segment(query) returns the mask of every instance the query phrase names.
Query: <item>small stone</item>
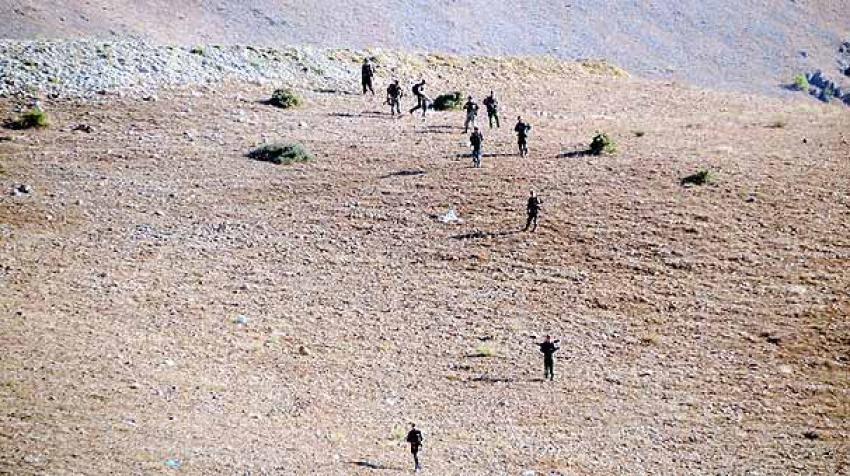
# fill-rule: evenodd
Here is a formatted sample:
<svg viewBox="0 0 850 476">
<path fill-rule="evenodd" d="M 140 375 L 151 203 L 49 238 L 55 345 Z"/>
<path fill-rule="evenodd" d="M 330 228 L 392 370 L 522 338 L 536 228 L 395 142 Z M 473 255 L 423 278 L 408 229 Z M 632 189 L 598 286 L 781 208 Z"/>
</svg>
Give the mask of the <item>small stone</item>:
<svg viewBox="0 0 850 476">
<path fill-rule="evenodd" d="M 248 317 L 243 315 L 240 315 L 236 317 L 235 322 L 238 324 L 243 325 L 247 325 L 249 320 L 248 321 Z"/>
<path fill-rule="evenodd" d="M 308 356 L 311 354 L 310 353 L 309 349 L 302 345 L 298 347 L 298 353 L 303 356 Z"/>
<path fill-rule="evenodd" d="M 817 432 L 813 430 L 808 430 L 810 431 L 806 431 L 803 435 L 806 439 L 812 440 L 816 440 L 820 439 L 820 434 Z"/>
</svg>

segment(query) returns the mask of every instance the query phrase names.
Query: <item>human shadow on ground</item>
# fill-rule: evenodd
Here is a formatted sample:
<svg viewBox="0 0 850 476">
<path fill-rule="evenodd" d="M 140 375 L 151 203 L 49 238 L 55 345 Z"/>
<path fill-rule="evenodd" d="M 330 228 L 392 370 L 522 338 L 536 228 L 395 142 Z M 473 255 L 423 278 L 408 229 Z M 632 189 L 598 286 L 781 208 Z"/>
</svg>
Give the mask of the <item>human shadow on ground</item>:
<svg viewBox="0 0 850 476">
<path fill-rule="evenodd" d="M 580 150 L 562 153 L 557 156 L 559 158 L 578 158 L 593 155 L 589 149 L 584 150 Z"/>
<path fill-rule="evenodd" d="M 484 153 L 481 158 L 509 157 L 518 156 L 518 154 L 512 153 Z M 473 154 L 469 153 L 458 153 L 459 154 L 450 155 L 445 158 L 466 158 L 471 159 Z"/>
<path fill-rule="evenodd" d="M 455 126 L 447 125 L 429 125 L 422 129 L 415 132 L 421 134 L 452 134 Z"/>
<path fill-rule="evenodd" d="M 403 470 L 402 468 L 384 465 L 379 463 L 376 463 L 365 460 L 361 460 L 357 461 L 349 461 L 350 464 L 360 467 L 369 469 L 382 470 L 390 470 L 399 471 Z"/>
<path fill-rule="evenodd" d="M 327 114 L 328 117 L 349 118 L 386 118 L 388 119 L 394 117 L 387 113 L 379 111 L 364 111 L 362 112 L 332 112 Z"/>
<path fill-rule="evenodd" d="M 520 229 L 505 231 L 495 232 L 487 232 L 480 230 L 475 230 L 471 232 L 455 235 L 450 238 L 457 240 L 469 240 L 491 238 L 495 238 L 513 235 L 522 232 L 521 228 Z"/>
<path fill-rule="evenodd" d="M 513 378 L 507 377 L 497 377 L 486 375 L 482 375 L 480 376 L 474 377 L 468 380 L 471 382 L 497 383 L 508 383 L 515 382 L 518 380 Z"/>
<path fill-rule="evenodd" d="M 423 170 L 399 170 L 401 171 L 393 172 L 389 173 L 378 178 L 385 179 L 395 177 L 418 176 L 424 175 L 427 173 Z"/>
<path fill-rule="evenodd" d="M 333 89 L 335 88 L 319 88 L 313 90 L 314 92 L 324 94 L 348 95 L 360 95 L 357 93 L 352 91 Z"/>
</svg>

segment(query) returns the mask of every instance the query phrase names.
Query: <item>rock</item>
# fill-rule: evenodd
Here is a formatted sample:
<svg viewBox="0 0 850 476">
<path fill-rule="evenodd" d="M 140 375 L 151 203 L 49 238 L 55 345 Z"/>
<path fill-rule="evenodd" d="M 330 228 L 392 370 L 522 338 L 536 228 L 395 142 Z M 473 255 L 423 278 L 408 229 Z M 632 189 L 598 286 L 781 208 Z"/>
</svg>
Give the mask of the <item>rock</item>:
<svg viewBox="0 0 850 476">
<path fill-rule="evenodd" d="M 235 319 L 235 323 L 236 323 L 240 325 L 247 325 L 249 321 L 248 317 L 243 315 L 238 315 Z"/>
<path fill-rule="evenodd" d="M 93 132 L 93 128 L 90 125 L 86 124 L 80 124 L 72 128 L 72 131 L 80 131 L 85 133 L 89 133 L 89 134 Z"/>
<path fill-rule="evenodd" d="M 17 194 L 31 194 L 33 191 L 33 189 L 30 185 L 26 184 L 21 184 L 15 188 L 15 192 L 17 192 Z"/>
<path fill-rule="evenodd" d="M 820 439 L 820 435 L 817 431 L 811 430 L 807 431 L 802 435 L 807 439 L 812 440 L 816 440 Z"/>
<path fill-rule="evenodd" d="M 302 345 L 300 347 L 299 345 L 298 351 L 299 355 L 305 356 L 309 356 L 310 354 L 310 352 L 308 348 Z"/>
<path fill-rule="evenodd" d="M 782 338 L 779 336 L 773 333 L 767 332 L 765 332 L 760 335 L 770 344 L 778 345 L 782 342 Z"/>
</svg>

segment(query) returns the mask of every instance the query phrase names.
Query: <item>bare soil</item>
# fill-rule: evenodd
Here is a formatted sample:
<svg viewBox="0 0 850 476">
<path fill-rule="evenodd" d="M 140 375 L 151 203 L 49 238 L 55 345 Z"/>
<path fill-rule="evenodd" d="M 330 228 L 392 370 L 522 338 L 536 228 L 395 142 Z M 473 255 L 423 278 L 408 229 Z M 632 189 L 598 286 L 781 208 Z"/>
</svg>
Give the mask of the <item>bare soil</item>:
<svg viewBox="0 0 850 476">
<path fill-rule="evenodd" d="M 259 104 L 271 91 L 246 85 L 164 91 L 154 103 L 106 95 L 98 102 L 46 102 L 54 124 L 44 131 L 3 131 L 15 140 L 0 143 L 0 185 L 31 184 L 33 194 L 0 197 L 0 474 L 400 474 L 413 469 L 402 435 L 413 421 L 424 431 L 423 474 L 847 474 L 850 430 L 850 189 L 850 116 L 845 108 L 709 92 L 663 83 L 585 75 L 528 74 L 520 81 L 486 77 L 473 68 L 448 84 L 435 67 L 431 91 L 472 90 L 479 99 L 493 86 L 504 104 L 502 129 L 486 129 L 483 169 L 472 169 L 460 111 L 391 119 L 378 97 L 301 90 L 307 104 L 290 112 Z M 244 154 L 263 141 L 300 141 L 318 156 L 312 163 L 281 166 L 249 160 Z M 534 343 L 547 333 L 562 340 L 553 383 L 542 381 L 542 359 Z M 533 124 L 530 158 L 517 158 L 512 127 L 519 113 Z M 537 233 L 521 231 L 529 188 L 545 201 Z M 595 157 L 581 154 L 597 129 L 615 138 L 618 154 Z M 705 167 L 715 172 L 715 183 L 686 189 L 679 180 Z M 454 208 L 464 223 L 444 224 L 437 217 Z M 92 134 L 70 131 L 80 122 L 93 126 Z M 169 458 L 180 461 L 179 471 L 165 466 Z"/>
</svg>

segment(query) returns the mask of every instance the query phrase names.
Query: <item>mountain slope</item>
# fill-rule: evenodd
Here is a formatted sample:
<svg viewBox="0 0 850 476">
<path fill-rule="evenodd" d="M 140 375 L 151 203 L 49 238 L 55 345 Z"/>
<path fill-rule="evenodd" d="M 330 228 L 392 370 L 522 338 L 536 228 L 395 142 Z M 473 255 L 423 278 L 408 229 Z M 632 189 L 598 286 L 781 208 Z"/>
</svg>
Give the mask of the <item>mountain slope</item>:
<svg viewBox="0 0 850 476">
<path fill-rule="evenodd" d="M 336 47 L 376 47 L 492 54 L 551 54 L 565 58 L 604 57 L 636 73 L 651 77 L 684 80 L 711 87 L 775 92 L 777 84 L 804 70 L 823 69 L 829 76 L 839 76 L 836 52 L 842 40 L 850 39 L 850 1 L 735 1 L 666 0 L 649 2 L 576 0 L 571 2 L 499 1 L 472 0 L 468 1 L 358 0 L 343 2 L 249 0 L 241 3 L 218 0 L 181 2 L 176 10 L 171 2 L 147 0 L 29 2 L 0 0 L 0 15 L 7 20 L 0 25 L 0 37 L 27 39 L 33 38 L 138 36 L 160 42 L 186 44 L 202 42 L 270 45 L 303 44 Z"/>
</svg>

